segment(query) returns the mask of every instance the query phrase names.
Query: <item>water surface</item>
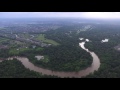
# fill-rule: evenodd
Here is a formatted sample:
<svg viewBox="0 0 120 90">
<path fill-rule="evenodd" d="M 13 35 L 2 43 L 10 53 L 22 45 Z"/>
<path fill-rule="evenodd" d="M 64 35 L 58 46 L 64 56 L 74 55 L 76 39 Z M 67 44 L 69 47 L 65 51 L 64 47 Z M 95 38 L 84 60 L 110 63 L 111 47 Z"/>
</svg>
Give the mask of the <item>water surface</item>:
<svg viewBox="0 0 120 90">
<path fill-rule="evenodd" d="M 68 77 L 72 78 L 73 77 L 77 78 L 81 78 L 81 77 L 89 75 L 90 73 L 94 73 L 93 72 L 98 70 L 100 66 L 100 60 L 97 55 L 93 52 L 89 51 L 86 47 L 85 49 L 84 43 L 85 45 L 85 42 L 81 42 L 80 44 L 79 42 L 79 46 L 83 49 L 89 53 L 90 53 L 91 57 L 92 55 L 93 61 L 90 67 L 87 68 L 83 70 L 76 72 L 68 72 L 54 71 L 42 68 L 36 66 L 29 61 L 28 58 L 24 57 L 14 57 L 16 58 L 21 62 L 22 62 L 23 65 L 27 68 L 34 71 L 44 74 L 49 75 L 53 75 L 63 78 Z M 14 58 L 10 58 L 8 59 L 12 59 Z"/>
</svg>

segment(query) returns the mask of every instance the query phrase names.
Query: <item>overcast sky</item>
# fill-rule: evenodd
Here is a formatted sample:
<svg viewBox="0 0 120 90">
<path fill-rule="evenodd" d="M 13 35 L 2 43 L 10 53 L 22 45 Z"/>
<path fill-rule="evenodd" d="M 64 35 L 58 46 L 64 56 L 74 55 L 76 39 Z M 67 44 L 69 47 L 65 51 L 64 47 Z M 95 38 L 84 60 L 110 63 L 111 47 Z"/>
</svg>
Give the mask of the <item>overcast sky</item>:
<svg viewBox="0 0 120 90">
<path fill-rule="evenodd" d="M 120 12 L 0 12 L 0 18 L 30 18 L 34 17 L 32 18 L 37 17 L 35 18 L 44 17 L 74 17 L 79 18 L 77 17 L 84 18 L 94 18 L 98 19 L 96 18 L 101 19 L 120 19 Z"/>
</svg>

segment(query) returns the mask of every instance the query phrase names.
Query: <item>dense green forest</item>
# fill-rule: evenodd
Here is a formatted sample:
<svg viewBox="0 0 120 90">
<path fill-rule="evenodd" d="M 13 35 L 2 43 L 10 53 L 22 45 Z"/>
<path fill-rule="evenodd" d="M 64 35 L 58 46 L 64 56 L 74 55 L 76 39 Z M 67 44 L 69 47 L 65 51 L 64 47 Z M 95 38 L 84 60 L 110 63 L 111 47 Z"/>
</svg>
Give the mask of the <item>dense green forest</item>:
<svg viewBox="0 0 120 90">
<path fill-rule="evenodd" d="M 56 78 L 58 77 L 54 76 L 43 75 L 39 73 L 33 71 L 29 71 L 31 70 L 25 68 L 20 61 L 19 61 L 15 59 L 13 60 L 6 61 L 8 60 L 6 60 L 0 63 L 0 78 Z"/>
<path fill-rule="evenodd" d="M 52 30 L 45 33 L 44 33 L 47 39 L 48 38 L 58 42 L 59 43 L 61 44 L 57 46 L 55 46 L 47 47 L 42 50 L 36 52 L 35 50 L 33 51 L 29 51 L 23 52 L 19 55 L 26 56 L 27 56 L 31 62 L 38 66 L 45 68 L 46 68 L 57 71 L 78 71 L 86 68 L 90 66 L 92 62 L 92 58 L 89 53 L 88 53 L 82 49 L 79 45 L 79 41 L 80 43 L 78 36 L 77 37 L 74 33 L 70 35 L 73 37 L 66 36 L 68 35 L 64 34 L 70 32 L 68 25 L 67 27 L 63 27 L 58 29 L 54 31 Z M 45 63 L 34 58 L 36 54 L 43 55 L 47 55 L 49 58 L 49 62 Z"/>
<path fill-rule="evenodd" d="M 19 46 L 16 44 L 17 46 L 11 45 L 13 46 L 9 49 L 0 49 L 0 52 L 1 58 L 6 58 L 12 56 L 23 56 L 28 57 L 31 62 L 38 66 L 52 70 L 57 71 L 78 71 L 86 68 L 90 66 L 92 62 L 92 58 L 89 53 L 88 53 L 82 49 L 79 45 L 79 39 L 74 33 L 72 34 L 71 32 L 71 36 L 73 37 L 70 37 L 64 33 L 68 33 L 70 32 L 69 28 L 71 28 L 67 26 L 58 29 L 54 31 L 53 30 L 45 32 L 45 37 L 58 42 L 61 45 L 46 47 L 43 48 L 37 47 L 34 49 L 33 48 L 21 49 L 19 51 L 15 50 L 18 49 L 15 47 Z M 35 57 L 36 55 L 40 55 L 47 56 L 49 60 L 49 62 L 38 61 Z"/>
<path fill-rule="evenodd" d="M 0 45 L 8 45 L 9 43 L 10 48 L 4 49 L 0 49 L 0 58 L 4 59 L 13 56 L 24 56 L 28 58 L 29 58 L 30 62 L 31 62 L 37 66 L 45 68 L 56 71 L 77 71 L 82 70 L 90 66 L 92 62 L 92 58 L 91 55 L 80 47 L 79 44 L 82 40 L 80 42 L 79 37 L 85 38 L 90 40 L 92 42 L 86 42 L 85 47 L 92 51 L 96 53 L 100 59 L 100 64 L 101 62 L 100 68 L 92 74 L 91 74 L 85 77 L 88 78 L 116 78 L 120 77 L 120 52 L 114 49 L 114 47 L 120 44 L 120 27 L 119 25 L 101 24 L 76 24 L 72 25 L 64 25 L 61 27 L 54 30 L 51 29 L 51 30 L 34 34 L 34 36 L 43 34 L 44 36 L 44 40 L 46 37 L 49 41 L 50 40 L 54 41 L 60 44 L 47 47 L 44 47 L 36 46 L 36 48 L 32 48 L 32 45 L 30 45 L 23 43 L 15 44 L 15 40 L 5 39 L 6 38 L 1 38 Z M 25 68 L 19 61 L 15 60 L 11 61 L 3 61 L 0 65 L 0 77 L 34 77 L 38 78 L 45 77 L 51 77 L 53 76 L 42 75 L 38 73 Z M 34 56 L 39 55 L 46 56 L 48 60 L 49 59 L 46 63 L 42 60 L 38 61 Z M 101 39 L 102 40 L 106 38 L 110 40 L 109 41 L 105 43 L 101 43 Z M 21 46 L 22 45 L 23 47 L 18 52 L 16 49 Z M 92 27 L 88 29 L 85 29 L 86 25 L 87 26 L 89 25 Z M 27 47 L 29 48 L 23 48 L 24 47 L 28 46 Z M 32 34 L 31 31 L 30 34 Z"/>
<path fill-rule="evenodd" d="M 90 32 L 82 33 L 82 35 L 88 38 L 90 38 L 91 41 L 92 39 L 92 43 L 88 43 L 84 45 L 88 48 L 89 48 L 89 50 L 93 51 L 98 55 L 100 59 L 101 65 L 98 71 L 97 71 L 93 74 L 87 76 L 87 78 L 119 78 L 120 76 L 120 52 L 114 49 L 114 47 L 118 45 L 119 43 L 120 45 L 120 26 L 114 25 L 116 26 L 112 25 L 103 25 L 98 27 L 97 27 L 91 31 Z M 105 38 L 108 38 L 109 40 L 109 42 L 105 43 L 103 43 L 99 42 L 103 39 Z M 86 34 L 88 33 L 89 35 L 87 36 Z"/>
</svg>

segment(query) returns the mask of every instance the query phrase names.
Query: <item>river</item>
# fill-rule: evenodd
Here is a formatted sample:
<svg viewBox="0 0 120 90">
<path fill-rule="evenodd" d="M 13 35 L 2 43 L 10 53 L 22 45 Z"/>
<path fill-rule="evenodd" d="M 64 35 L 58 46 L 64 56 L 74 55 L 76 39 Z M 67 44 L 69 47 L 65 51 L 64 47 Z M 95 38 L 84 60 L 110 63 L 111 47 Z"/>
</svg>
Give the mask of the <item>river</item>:
<svg viewBox="0 0 120 90">
<path fill-rule="evenodd" d="M 72 78 L 73 77 L 77 78 L 81 78 L 81 77 L 89 75 L 90 73 L 94 73 L 93 72 L 98 70 L 100 66 L 100 60 L 97 55 L 93 52 L 89 51 L 86 47 L 85 49 L 84 43 L 85 45 L 85 42 L 81 42 L 80 44 L 79 42 L 79 46 L 83 49 L 89 53 L 91 53 L 89 54 L 93 57 L 93 61 L 91 65 L 91 66 L 83 70 L 76 72 L 66 72 L 54 71 L 42 68 L 36 66 L 29 61 L 28 58 L 24 57 L 20 57 L 16 56 L 15 58 L 16 58 L 21 62 L 22 62 L 23 65 L 27 68 L 34 71 L 44 74 L 48 75 L 52 75 L 57 76 L 63 78 L 67 77 Z M 14 58 L 9 58 L 9 60 L 12 59 Z"/>
</svg>

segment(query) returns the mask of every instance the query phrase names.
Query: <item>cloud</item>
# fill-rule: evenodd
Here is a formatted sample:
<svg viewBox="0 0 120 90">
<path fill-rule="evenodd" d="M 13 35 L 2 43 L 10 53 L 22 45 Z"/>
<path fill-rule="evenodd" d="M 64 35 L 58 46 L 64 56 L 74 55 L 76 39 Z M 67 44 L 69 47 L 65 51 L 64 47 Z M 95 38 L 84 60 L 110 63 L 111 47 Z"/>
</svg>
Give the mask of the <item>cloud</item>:
<svg viewBox="0 0 120 90">
<path fill-rule="evenodd" d="M 120 12 L 0 12 L 0 18 L 23 18 L 38 17 L 73 17 L 88 18 L 101 18 L 105 19 L 118 18 L 120 19 Z"/>
<path fill-rule="evenodd" d="M 88 12 L 84 13 L 84 16 L 88 18 L 97 18 L 110 19 L 114 19 L 119 18 L 120 20 L 120 12 Z"/>
</svg>

